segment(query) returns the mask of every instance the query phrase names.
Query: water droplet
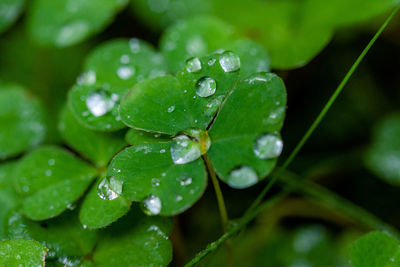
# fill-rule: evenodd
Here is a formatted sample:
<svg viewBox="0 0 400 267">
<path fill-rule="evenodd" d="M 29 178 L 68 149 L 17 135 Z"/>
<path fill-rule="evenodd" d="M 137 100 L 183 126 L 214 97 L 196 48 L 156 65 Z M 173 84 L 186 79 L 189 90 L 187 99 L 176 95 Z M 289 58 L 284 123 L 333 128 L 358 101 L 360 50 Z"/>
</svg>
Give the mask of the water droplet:
<svg viewBox="0 0 400 267">
<path fill-rule="evenodd" d="M 158 187 L 160 184 L 160 180 L 157 178 L 152 178 L 151 182 L 153 187 Z"/>
<path fill-rule="evenodd" d="M 162 205 L 161 201 L 158 197 L 154 195 L 150 195 L 150 196 L 146 198 L 143 202 L 143 204 L 144 212 L 149 215 L 158 215 L 161 211 Z"/>
<path fill-rule="evenodd" d="M 262 159 L 270 159 L 278 157 L 281 153 L 283 148 L 283 143 L 280 137 L 274 134 L 265 134 L 257 138 L 254 144 L 254 150 L 253 150 L 256 156 Z"/>
<path fill-rule="evenodd" d="M 227 179 L 227 183 L 232 187 L 238 189 L 246 188 L 253 185 L 258 182 L 258 177 L 255 171 L 251 168 L 247 166 L 242 166 L 242 167 L 232 170 L 229 175 Z"/>
<path fill-rule="evenodd" d="M 102 179 L 98 186 L 97 191 L 99 197 L 106 200 L 112 200 L 117 198 L 122 193 L 122 189 L 123 183 L 122 181 L 116 178 L 112 177 L 107 177 Z"/>
<path fill-rule="evenodd" d="M 240 68 L 240 60 L 239 56 L 234 53 L 230 51 L 225 51 L 221 56 L 219 60 L 219 62 L 222 68 L 225 72 L 231 72 L 238 71 Z"/>
<path fill-rule="evenodd" d="M 181 195 L 177 195 L 175 198 L 176 202 L 179 202 L 183 200 L 183 197 Z"/>
<path fill-rule="evenodd" d="M 65 46 L 73 44 L 77 42 L 83 38 L 90 30 L 90 26 L 86 20 L 73 20 L 73 21 L 63 26 L 60 30 L 57 36 L 55 41 L 58 45 L 59 46 Z"/>
<path fill-rule="evenodd" d="M 131 52 L 134 53 L 138 53 L 140 50 L 140 43 L 139 39 L 135 38 L 133 38 L 129 40 L 129 44 Z"/>
<path fill-rule="evenodd" d="M 50 176 L 52 175 L 52 171 L 49 169 L 45 171 L 45 175 L 49 177 Z"/>
<path fill-rule="evenodd" d="M 135 72 L 135 69 L 133 67 L 129 66 L 122 66 L 118 68 L 117 73 L 117 74 L 121 79 L 126 80 L 130 78 Z"/>
<path fill-rule="evenodd" d="M 201 156 L 201 151 L 200 144 L 192 140 L 188 137 L 184 135 L 180 135 L 172 139 L 171 152 L 172 159 L 175 164 L 183 164 L 191 162 L 197 159 Z"/>
<path fill-rule="evenodd" d="M 95 90 L 87 96 L 86 100 L 86 104 L 89 110 L 93 115 L 97 117 L 102 116 L 111 110 L 114 106 L 116 102 L 114 94 L 110 95 L 104 90 L 98 89 L 96 90 Z"/>
<path fill-rule="evenodd" d="M 189 58 L 186 62 L 186 68 L 188 72 L 194 73 L 200 71 L 202 68 L 201 63 L 199 59 L 200 58 L 194 57 L 193 58 Z"/>
<path fill-rule="evenodd" d="M 80 75 L 77 80 L 77 83 L 80 85 L 93 85 L 96 81 L 96 74 L 95 72 L 90 70 L 90 71 L 85 72 Z"/>
<path fill-rule="evenodd" d="M 211 66 L 215 64 L 216 60 L 215 58 L 212 58 L 208 60 L 208 65 Z"/>
<path fill-rule="evenodd" d="M 175 110 L 175 106 L 173 106 L 175 105 L 171 106 L 167 109 L 168 113 L 170 113 L 174 111 Z"/>
<path fill-rule="evenodd" d="M 179 178 L 179 184 L 182 186 L 187 186 L 191 184 L 192 184 L 192 178 L 187 176 L 182 176 L 184 177 Z"/>
<path fill-rule="evenodd" d="M 211 147 L 211 143 L 212 143 L 207 131 L 198 129 L 190 128 L 192 129 L 185 130 L 184 133 L 189 136 L 193 138 L 200 146 L 200 151 L 202 155 L 206 153 L 209 149 Z M 197 120 L 195 120 L 195 123 L 197 123 Z"/>
<path fill-rule="evenodd" d="M 215 80 L 209 77 L 203 77 L 198 80 L 196 84 L 196 94 L 200 96 L 201 97 L 207 97 L 212 95 L 215 93 L 217 85 Z"/>
<path fill-rule="evenodd" d="M 161 149 L 160 152 L 161 154 L 166 152 L 166 150 L 165 149 Z"/>
<path fill-rule="evenodd" d="M 48 164 L 49 166 L 53 166 L 55 163 L 55 159 L 52 159 L 52 158 L 48 160 Z"/>
<path fill-rule="evenodd" d="M 219 97 L 212 98 L 206 105 L 204 112 L 207 115 L 211 115 L 215 113 L 217 111 L 221 104 L 224 98 L 224 96 L 217 96 Z"/>
<path fill-rule="evenodd" d="M 120 62 L 123 64 L 128 64 L 130 62 L 130 58 L 129 55 L 125 54 L 120 57 Z"/>
</svg>

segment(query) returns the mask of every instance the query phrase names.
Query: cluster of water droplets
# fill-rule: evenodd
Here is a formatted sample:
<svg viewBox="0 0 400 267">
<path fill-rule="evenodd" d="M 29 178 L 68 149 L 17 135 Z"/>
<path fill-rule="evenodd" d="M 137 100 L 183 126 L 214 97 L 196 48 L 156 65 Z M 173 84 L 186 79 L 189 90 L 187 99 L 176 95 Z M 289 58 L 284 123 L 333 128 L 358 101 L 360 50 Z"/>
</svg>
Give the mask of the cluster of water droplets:
<svg viewBox="0 0 400 267">
<path fill-rule="evenodd" d="M 102 116 L 106 114 L 113 109 L 113 107 L 117 104 L 119 100 L 119 96 L 115 93 L 111 93 L 103 89 L 95 89 L 87 95 L 86 100 L 86 105 L 88 109 L 93 116 L 98 117 Z"/>
<path fill-rule="evenodd" d="M 105 200 L 113 200 L 117 198 L 121 195 L 123 186 L 123 182 L 120 180 L 114 177 L 106 177 L 101 180 L 101 181 L 98 186 L 97 191 L 99 197 Z"/>
<path fill-rule="evenodd" d="M 176 164 L 185 164 L 193 161 L 197 159 L 207 152 L 211 145 L 211 140 L 208 135 L 206 131 L 195 129 L 190 129 L 186 131 L 185 130 L 185 134 L 181 134 L 173 138 L 171 146 L 171 153 L 172 161 Z"/>
</svg>

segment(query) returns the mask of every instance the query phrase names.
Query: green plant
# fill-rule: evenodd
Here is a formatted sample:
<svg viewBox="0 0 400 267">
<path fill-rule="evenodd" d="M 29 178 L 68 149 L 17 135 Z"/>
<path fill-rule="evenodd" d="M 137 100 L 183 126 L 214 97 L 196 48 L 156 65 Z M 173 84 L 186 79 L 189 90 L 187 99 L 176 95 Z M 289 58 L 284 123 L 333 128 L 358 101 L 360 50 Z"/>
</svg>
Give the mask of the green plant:
<svg viewBox="0 0 400 267">
<path fill-rule="evenodd" d="M 9 67 L 0 67 L 0 206 L 0 266 L 167 266 L 172 262 L 173 250 L 177 256 L 189 244 L 181 244 L 179 224 L 173 220 L 201 201 L 210 179 L 217 198 L 210 203 L 218 207 L 223 235 L 187 262 L 187 267 L 197 264 L 213 251 L 217 256 L 209 261 L 212 266 L 250 263 L 256 266 L 266 263 L 259 258 L 268 255 L 270 265 L 311 264 L 317 265 L 346 264 L 342 249 L 362 233 L 359 228 L 334 238 L 326 227 L 313 224 L 290 231 L 279 229 L 271 235 L 272 244 L 258 243 L 271 233 L 263 225 L 248 235 L 239 235 L 256 216 L 265 216 L 270 221 L 269 212 L 293 192 L 303 195 L 307 205 L 320 205 L 367 229 L 384 230 L 391 235 L 375 232 L 362 237 L 351 246 L 349 257 L 353 266 L 396 266 L 399 233 L 396 229 L 362 208 L 314 182 L 287 170 L 335 101 L 367 53 L 399 9 L 395 9 L 360 55 L 303 137 L 281 165 L 276 166 L 283 149 L 282 129 L 286 112 L 287 94 L 283 79 L 270 72 L 270 65 L 276 68 L 290 68 L 305 65 L 330 39 L 333 31 L 342 26 L 367 19 L 396 5 L 395 1 L 363 2 L 364 9 L 358 9 L 359 1 L 335 1 L 330 10 L 320 1 L 250 1 L 246 8 L 241 1 L 234 1 L 228 5 L 223 1 L 159 1 L 133 1 L 132 6 L 141 19 L 156 28 L 169 26 L 162 34 L 158 51 L 152 44 L 137 38 L 119 38 L 98 44 L 93 40 L 85 41 L 108 26 L 118 12 L 128 5 L 128 1 L 66 1 L 35 0 L 31 2 L 0 0 L 0 32 L 10 28 L 26 5 L 26 31 L 19 26 L 9 32 L 6 41 L 0 45 L 0 54 Z M 396 185 L 399 155 L 397 150 L 398 116 L 394 115 L 378 126 L 372 145 L 363 156 L 369 169 L 391 183 Z M 260 183 L 261 191 L 243 215 L 234 221 L 228 214 L 229 201 L 222 194 L 231 190 L 248 188 Z M 278 181 L 283 190 L 263 200 Z M 20 65 L 12 63 L 16 57 L 28 74 L 20 78 Z M 334 250 L 338 256 L 322 257 L 327 250 Z M 267 13 L 268 27 L 262 27 L 261 20 Z M 341 18 L 332 16 L 345 7 Z M 201 224 L 211 223 L 204 220 L 196 225 L 201 233 Z M 243 17 L 232 16 L 243 9 Z M 212 230 L 217 220 L 211 215 Z M 247 251 L 242 255 L 233 258 L 239 251 Z M 175 9 L 184 6 L 185 13 Z M 362 257 L 370 251 L 368 260 Z M 252 254 L 251 262 L 245 257 Z"/>
</svg>

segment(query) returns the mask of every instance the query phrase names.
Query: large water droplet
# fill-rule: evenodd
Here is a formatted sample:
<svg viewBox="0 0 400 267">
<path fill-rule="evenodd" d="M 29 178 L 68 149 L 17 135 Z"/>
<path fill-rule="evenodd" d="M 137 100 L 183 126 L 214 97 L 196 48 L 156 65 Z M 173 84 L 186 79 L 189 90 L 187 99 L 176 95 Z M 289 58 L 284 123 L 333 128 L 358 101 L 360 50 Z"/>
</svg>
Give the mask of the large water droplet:
<svg viewBox="0 0 400 267">
<path fill-rule="evenodd" d="M 257 138 L 254 144 L 254 150 L 253 150 L 256 156 L 262 159 L 270 159 L 278 157 L 281 153 L 283 148 L 283 143 L 280 137 L 274 134 L 265 134 Z"/>
<path fill-rule="evenodd" d="M 171 146 L 171 153 L 172 159 L 175 164 L 185 164 L 193 161 L 197 159 L 201 156 L 201 151 L 200 144 L 192 140 L 188 137 L 184 135 L 180 135 L 172 139 L 173 140 Z"/>
<path fill-rule="evenodd" d="M 230 51 L 225 51 L 221 56 L 219 60 L 219 62 L 222 68 L 225 72 L 231 72 L 238 71 L 240 68 L 240 60 L 239 56 L 234 53 Z"/>
<path fill-rule="evenodd" d="M 108 112 L 113 108 L 115 104 L 118 99 L 118 96 L 114 94 L 110 95 L 107 91 L 101 89 L 97 89 L 92 92 L 87 96 L 86 100 L 86 104 L 89 110 L 93 115 L 97 117 L 102 116 Z"/>
<path fill-rule="evenodd" d="M 207 97 L 212 95 L 215 93 L 217 85 L 215 80 L 209 77 L 203 77 L 198 80 L 196 84 L 196 94 L 200 96 L 201 97 Z"/>
<path fill-rule="evenodd" d="M 199 59 L 200 58 L 194 57 L 193 58 L 189 58 L 186 62 L 186 68 L 188 72 L 194 73 L 200 71 L 202 68 L 201 63 Z"/>
<path fill-rule="evenodd" d="M 189 136 L 193 138 L 200 146 L 200 151 L 202 155 L 206 153 L 209 149 L 212 143 L 207 131 L 198 129 L 190 128 L 192 129 L 185 130 L 184 133 Z M 195 123 L 197 123 L 197 120 L 195 120 Z"/>
<path fill-rule="evenodd" d="M 97 191 L 99 197 L 106 200 L 112 200 L 117 198 L 122 193 L 122 189 L 123 183 L 122 181 L 116 178 L 112 177 L 107 177 L 102 179 L 98 186 Z"/>
<path fill-rule="evenodd" d="M 242 167 L 232 170 L 229 175 L 227 179 L 227 182 L 231 187 L 239 189 L 246 188 L 253 185 L 258 182 L 258 177 L 255 171 L 250 167 L 246 166 L 242 166 Z"/>
<path fill-rule="evenodd" d="M 162 205 L 161 201 L 158 197 L 154 195 L 149 195 L 143 202 L 143 204 L 144 212 L 149 215 L 158 215 L 161 211 Z"/>
</svg>

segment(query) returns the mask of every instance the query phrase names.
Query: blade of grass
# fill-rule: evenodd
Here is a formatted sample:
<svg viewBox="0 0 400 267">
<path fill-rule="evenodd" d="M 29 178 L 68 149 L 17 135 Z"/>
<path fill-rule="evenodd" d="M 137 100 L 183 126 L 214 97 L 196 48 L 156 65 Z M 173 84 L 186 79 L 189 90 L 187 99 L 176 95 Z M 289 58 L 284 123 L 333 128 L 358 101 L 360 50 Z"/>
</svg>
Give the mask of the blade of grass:
<svg viewBox="0 0 400 267">
<path fill-rule="evenodd" d="M 349 70 L 326 104 L 312 124 L 301 139 L 289 156 L 285 161 L 282 166 L 280 170 L 273 175 L 271 179 L 246 212 L 248 213 L 255 208 L 259 204 L 281 175 L 283 171 L 285 171 L 292 162 L 307 141 L 318 126 L 337 98 L 357 68 L 368 52 L 382 33 L 389 23 L 393 18 L 399 10 L 400 6 L 397 6 L 385 21 L 361 53 Z"/>
</svg>

